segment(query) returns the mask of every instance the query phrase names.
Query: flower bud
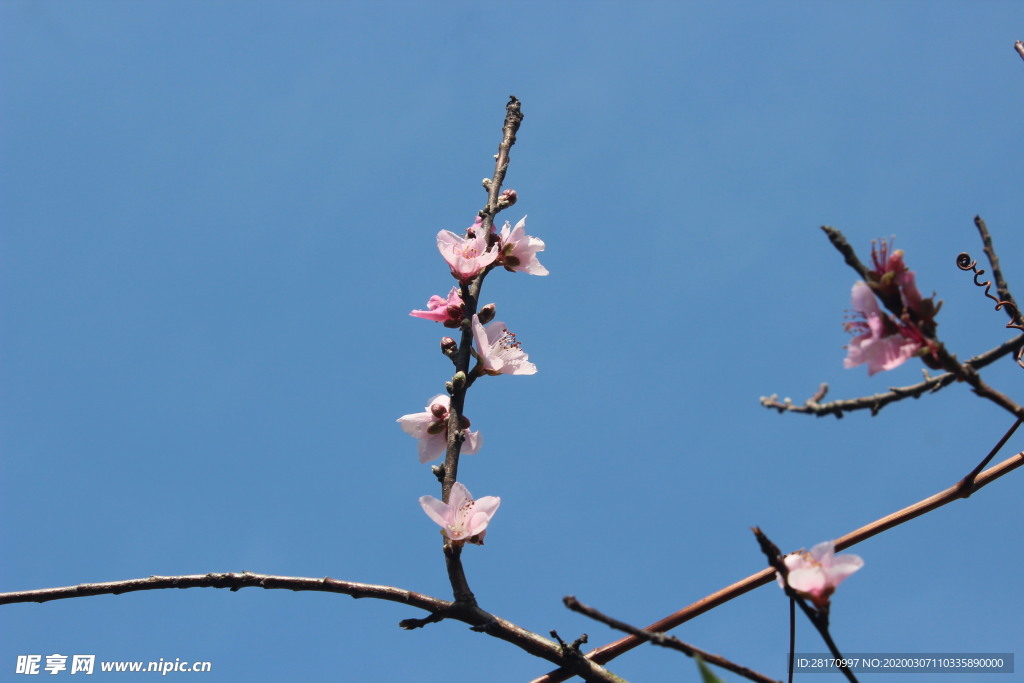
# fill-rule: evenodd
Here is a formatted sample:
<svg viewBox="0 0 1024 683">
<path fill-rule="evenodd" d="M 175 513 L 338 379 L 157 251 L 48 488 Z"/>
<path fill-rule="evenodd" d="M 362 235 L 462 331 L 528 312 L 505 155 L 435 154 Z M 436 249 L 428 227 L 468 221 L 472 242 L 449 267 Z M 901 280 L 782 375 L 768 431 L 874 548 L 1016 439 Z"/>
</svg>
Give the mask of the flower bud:
<svg viewBox="0 0 1024 683">
<path fill-rule="evenodd" d="M 465 372 L 460 371 L 455 374 L 450 382 L 452 386 L 453 391 L 460 390 L 465 387 L 465 385 L 467 378 Z"/>
<path fill-rule="evenodd" d="M 439 403 L 435 403 L 430 406 L 430 411 L 434 418 L 438 420 L 442 420 L 445 419 L 448 413 L 448 410 L 446 406 Z"/>
<path fill-rule="evenodd" d="M 517 199 L 517 192 L 513 189 L 507 189 L 502 191 L 499 195 L 497 202 L 498 209 L 499 211 L 510 207 L 516 203 Z"/>
<path fill-rule="evenodd" d="M 445 356 L 450 357 L 457 349 L 457 343 L 452 337 L 442 337 L 440 344 L 442 352 Z"/>
<path fill-rule="evenodd" d="M 481 308 L 478 314 L 478 319 L 481 324 L 487 324 L 494 319 L 496 312 L 496 307 L 494 303 L 490 303 Z"/>
</svg>

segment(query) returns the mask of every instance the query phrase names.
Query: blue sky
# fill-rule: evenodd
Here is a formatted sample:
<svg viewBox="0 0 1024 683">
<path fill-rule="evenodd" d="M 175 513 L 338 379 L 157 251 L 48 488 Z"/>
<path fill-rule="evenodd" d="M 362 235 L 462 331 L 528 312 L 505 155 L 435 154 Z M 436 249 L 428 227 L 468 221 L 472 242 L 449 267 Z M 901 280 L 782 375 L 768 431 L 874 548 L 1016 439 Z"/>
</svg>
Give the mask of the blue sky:
<svg viewBox="0 0 1024 683">
<path fill-rule="evenodd" d="M 834 398 L 860 396 L 921 379 L 917 360 L 882 376 L 843 368 L 843 317 L 855 277 L 817 228 L 835 224 L 866 257 L 871 239 L 894 235 L 922 289 L 946 301 L 938 320 L 941 340 L 965 358 L 1006 340 L 1005 321 L 953 265 L 960 250 L 982 256 L 971 218 L 986 218 L 1012 286 L 1024 286 L 1020 160 L 1024 65 L 1011 48 L 1024 33 L 1019 3 L 593 3 L 67 2 L 5 0 L 0 12 L 0 591 L 149 576 L 243 570 L 382 583 L 448 598 L 439 534 L 416 502 L 439 488 L 394 420 L 441 391 L 451 365 L 436 351 L 441 327 L 407 315 L 453 283 L 433 244 L 438 229 L 463 230 L 482 206 L 507 97 L 516 94 L 526 115 L 507 180 L 521 199 L 505 216 L 546 241 L 547 278 L 495 271 L 483 289 L 540 369 L 536 376 L 484 378 L 471 389 L 466 412 L 486 439 L 481 453 L 463 458 L 459 477 L 475 495 L 502 496 L 484 547 L 464 552 L 467 573 L 483 607 L 532 630 L 604 644 L 618 635 L 561 607 L 565 594 L 642 626 L 764 567 L 748 527 L 758 524 L 786 551 L 834 538 L 955 483 L 1000 437 L 1012 420 L 962 387 L 841 421 L 767 412 L 757 398 L 775 392 L 802 401 L 826 380 Z M 86 653 L 107 660 L 210 660 L 209 680 L 529 680 L 551 666 L 454 622 L 405 633 L 396 622 L 422 614 L 393 604 L 321 594 L 195 589 L 97 597 L 0 608 L 0 671 L 12 672 L 17 654 Z M 1024 642 L 1019 473 L 982 492 L 856 547 L 866 564 L 833 599 L 833 632 L 841 649 L 863 652 L 1012 652 Z M 780 678 L 784 676 L 787 603 L 770 585 L 677 629 L 682 639 Z M 697 680 L 696 668 L 680 655 L 647 647 L 618 659 L 611 669 L 630 680 Z M 1020 370 L 1007 359 L 984 376 L 1019 401 Z M 799 650 L 822 651 L 818 636 L 801 623 Z"/>
</svg>

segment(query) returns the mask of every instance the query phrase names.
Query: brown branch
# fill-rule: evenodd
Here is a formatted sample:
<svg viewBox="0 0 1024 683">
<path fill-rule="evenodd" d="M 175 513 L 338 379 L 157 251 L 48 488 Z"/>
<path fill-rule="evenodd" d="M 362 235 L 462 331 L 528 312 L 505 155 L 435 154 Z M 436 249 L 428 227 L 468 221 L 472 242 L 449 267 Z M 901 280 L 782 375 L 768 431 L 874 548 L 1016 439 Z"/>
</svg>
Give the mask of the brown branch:
<svg viewBox="0 0 1024 683">
<path fill-rule="evenodd" d="M 702 614 L 752 590 L 773 581 L 775 571 L 769 567 L 759 572 L 709 595 L 646 627 L 647 631 L 662 632 L 670 630 Z M 963 497 L 963 491 L 959 483 L 926 499 L 870 523 L 836 540 L 835 547 L 837 551 L 851 547 L 869 538 Z M 604 664 L 643 643 L 642 639 L 632 635 L 597 648 L 586 654 L 589 659 Z M 976 491 L 1024 464 L 1024 450 L 981 473 L 975 480 L 972 491 Z M 574 674 L 560 668 L 536 679 L 531 683 L 555 683 L 566 680 Z"/>
<path fill-rule="evenodd" d="M 735 663 L 719 655 L 707 652 L 684 642 L 673 636 L 641 629 L 616 619 L 580 602 L 573 596 L 565 596 L 563 602 L 567 608 L 621 631 L 628 633 L 653 644 L 682 652 L 691 657 L 697 655 L 705 661 L 732 672 L 749 680 L 757 681 L 761 683 L 781 683 L 753 670 Z"/>
<path fill-rule="evenodd" d="M 586 658 L 568 656 L 556 643 L 482 610 L 468 607 L 415 592 L 389 586 L 359 583 L 328 578 L 313 578 L 280 576 L 242 572 L 173 576 L 157 576 L 119 581 L 4 593 L 0 593 L 0 605 L 30 602 L 42 603 L 54 600 L 108 594 L 117 595 L 130 592 L 174 588 L 227 588 L 232 591 L 248 587 L 302 591 L 316 591 L 342 594 L 357 598 L 375 598 L 408 605 L 430 612 L 426 619 L 403 620 L 399 625 L 407 629 L 417 628 L 427 622 L 452 619 L 469 624 L 476 630 L 508 642 L 531 654 L 564 667 L 568 666 L 587 681 L 617 682 L 622 680 Z"/>
<path fill-rule="evenodd" d="M 913 385 L 901 387 L 890 387 L 889 391 L 870 396 L 820 403 L 828 388 L 827 384 L 822 384 L 816 393 L 802 405 L 797 405 L 788 400 L 779 401 L 777 394 L 760 398 L 761 405 L 767 408 L 774 409 L 781 413 L 787 412 L 807 414 L 818 416 L 833 415 L 840 419 L 845 413 L 861 410 L 870 410 L 872 415 L 876 414 L 886 405 L 908 397 L 917 398 L 926 393 L 937 391 L 952 383 L 958 378 L 955 373 L 947 372 Z M 1020 335 L 986 352 L 964 362 L 963 366 L 976 370 L 984 367 L 1003 357 L 1020 349 L 1024 342 L 1024 335 Z"/>
<path fill-rule="evenodd" d="M 512 94 L 506 106 L 506 116 L 503 128 L 503 137 L 499 146 L 493 178 L 484 181 L 488 192 L 488 199 L 487 204 L 480 214 L 483 218 L 483 229 L 487 234 L 493 225 L 493 220 L 502 207 L 499 197 L 509 162 L 511 147 L 516 143 L 516 135 L 524 117 L 521 111 L 520 101 Z"/>
</svg>

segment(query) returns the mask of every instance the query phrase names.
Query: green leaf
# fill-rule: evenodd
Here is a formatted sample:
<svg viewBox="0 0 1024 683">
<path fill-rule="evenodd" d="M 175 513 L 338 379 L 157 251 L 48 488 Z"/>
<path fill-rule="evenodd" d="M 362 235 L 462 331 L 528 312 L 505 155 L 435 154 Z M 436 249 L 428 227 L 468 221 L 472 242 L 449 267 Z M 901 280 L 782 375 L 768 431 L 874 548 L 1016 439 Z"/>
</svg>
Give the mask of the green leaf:
<svg viewBox="0 0 1024 683">
<path fill-rule="evenodd" d="M 724 683 L 721 679 L 717 677 L 705 663 L 699 655 L 694 655 L 698 665 L 698 668 L 702 678 L 702 683 Z"/>
</svg>

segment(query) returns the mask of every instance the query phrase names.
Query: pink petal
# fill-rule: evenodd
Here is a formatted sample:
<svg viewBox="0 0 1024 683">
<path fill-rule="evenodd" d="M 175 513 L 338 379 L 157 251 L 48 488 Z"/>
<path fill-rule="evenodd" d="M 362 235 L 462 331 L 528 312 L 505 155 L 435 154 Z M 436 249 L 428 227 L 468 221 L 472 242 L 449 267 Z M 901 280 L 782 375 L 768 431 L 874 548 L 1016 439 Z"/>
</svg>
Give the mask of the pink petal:
<svg viewBox="0 0 1024 683">
<path fill-rule="evenodd" d="M 443 528 L 448 526 L 450 515 L 450 507 L 433 496 L 422 496 L 419 500 L 421 506 L 428 517 Z"/>
</svg>

